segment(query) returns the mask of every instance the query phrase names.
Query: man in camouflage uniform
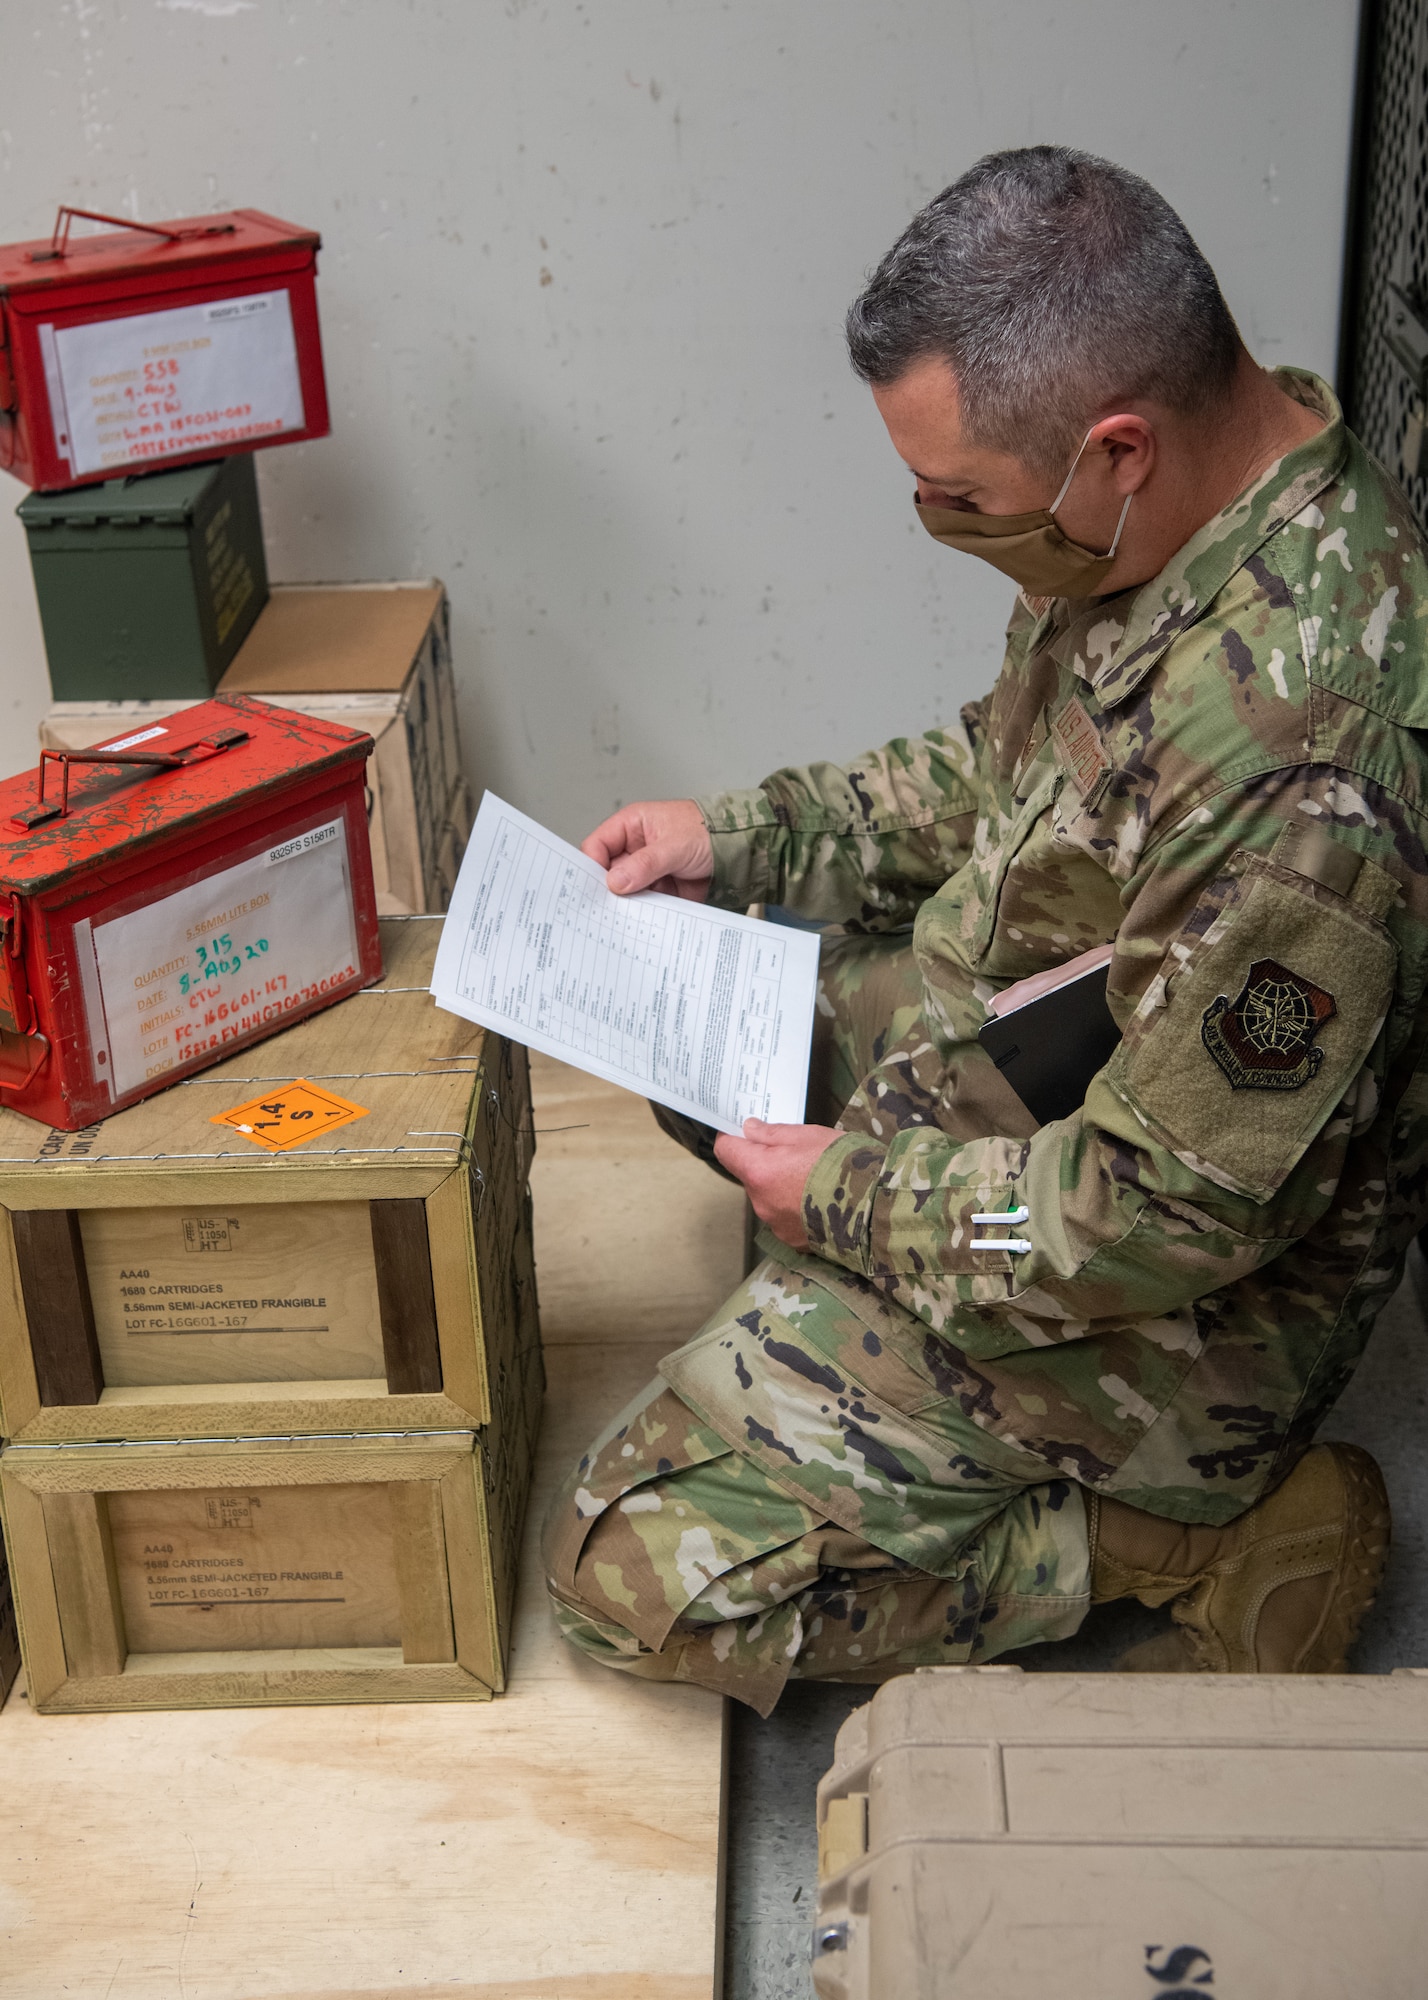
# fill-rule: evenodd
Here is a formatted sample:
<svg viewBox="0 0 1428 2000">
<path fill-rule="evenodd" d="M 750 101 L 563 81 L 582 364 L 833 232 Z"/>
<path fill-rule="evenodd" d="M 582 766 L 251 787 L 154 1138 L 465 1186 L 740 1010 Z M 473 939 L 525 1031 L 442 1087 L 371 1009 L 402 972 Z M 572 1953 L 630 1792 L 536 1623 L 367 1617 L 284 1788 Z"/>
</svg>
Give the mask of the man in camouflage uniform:
<svg viewBox="0 0 1428 2000">
<path fill-rule="evenodd" d="M 766 899 L 827 923 L 808 1126 L 758 1127 L 717 1147 L 764 1219 L 763 1263 L 580 1461 L 546 1527 L 550 1589 L 567 1636 L 609 1665 L 734 1693 L 766 1714 L 789 1676 L 876 1680 L 913 1665 L 973 1661 L 1076 1630 L 1090 1602 L 1124 1596 L 1175 1605 L 1180 1665 L 1215 1671 L 1338 1671 L 1381 1574 L 1389 1529 L 1382 1481 L 1366 1453 L 1309 1442 L 1354 1367 L 1428 1203 L 1428 863 L 1424 556 L 1407 507 L 1314 376 L 1253 366 L 1184 227 L 1143 183 L 1086 156 L 1040 148 L 984 161 L 914 221 L 850 314 L 850 343 L 939 538 L 986 556 L 1022 582 L 998 687 L 962 721 L 857 760 L 778 772 L 753 791 L 625 809 L 587 842 L 621 892 L 654 884 L 736 909 Z M 976 1039 L 1000 989 L 1112 942 L 1108 997 L 1122 1040 L 1074 1115 L 1038 1128 Z M 1036 286 L 1054 303 L 1060 283 L 1067 310 L 1032 371 L 987 376 L 987 322 L 1035 343 Z M 1046 502 L 1070 461 L 1083 494 Z"/>
</svg>

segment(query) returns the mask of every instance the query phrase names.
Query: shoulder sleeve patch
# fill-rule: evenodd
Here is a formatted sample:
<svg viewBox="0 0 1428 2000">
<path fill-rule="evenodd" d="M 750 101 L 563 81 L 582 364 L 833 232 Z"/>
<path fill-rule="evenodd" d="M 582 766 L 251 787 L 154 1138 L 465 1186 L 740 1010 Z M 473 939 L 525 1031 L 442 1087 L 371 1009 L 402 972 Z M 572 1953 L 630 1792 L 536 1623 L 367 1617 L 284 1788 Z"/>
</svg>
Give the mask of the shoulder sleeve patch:
<svg viewBox="0 0 1428 2000">
<path fill-rule="evenodd" d="M 1255 960 L 1235 1001 L 1219 994 L 1202 1016 L 1201 1039 L 1235 1089 L 1298 1090 L 1308 1083 L 1322 1065 L 1324 1051 L 1313 1043 L 1320 1027 L 1338 1011 L 1333 996 L 1274 959 Z"/>
<path fill-rule="evenodd" d="M 1371 1052 L 1391 1000 L 1398 956 L 1392 938 L 1377 916 L 1289 870 L 1253 860 L 1218 913 L 1201 912 L 1171 949 L 1180 966 L 1165 983 L 1161 1004 L 1138 1012 L 1104 1075 L 1104 1085 L 1129 1107 L 1152 1140 L 1164 1145 L 1189 1168 L 1234 1191 L 1265 1201 L 1280 1187 L 1344 1096 Z"/>
</svg>

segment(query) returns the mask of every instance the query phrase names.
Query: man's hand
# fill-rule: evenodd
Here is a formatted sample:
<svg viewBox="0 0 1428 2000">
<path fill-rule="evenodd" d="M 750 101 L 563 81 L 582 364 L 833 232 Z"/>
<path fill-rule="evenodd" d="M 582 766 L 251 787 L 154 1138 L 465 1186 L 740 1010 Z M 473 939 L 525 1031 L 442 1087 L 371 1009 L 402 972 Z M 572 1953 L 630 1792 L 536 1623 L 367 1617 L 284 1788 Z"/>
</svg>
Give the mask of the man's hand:
<svg viewBox="0 0 1428 2000">
<path fill-rule="evenodd" d="M 711 838 L 700 810 L 692 799 L 638 803 L 621 809 L 595 829 L 582 844 L 582 852 L 606 869 L 609 889 L 623 896 L 647 888 L 701 902 L 707 898 L 714 867 Z"/>
<path fill-rule="evenodd" d="M 809 1247 L 803 1221 L 803 1191 L 816 1160 L 842 1134 L 834 1128 L 816 1125 L 771 1124 L 748 1118 L 742 1139 L 721 1133 L 714 1147 L 719 1162 L 744 1183 L 757 1216 L 784 1242 L 797 1250 Z"/>
</svg>

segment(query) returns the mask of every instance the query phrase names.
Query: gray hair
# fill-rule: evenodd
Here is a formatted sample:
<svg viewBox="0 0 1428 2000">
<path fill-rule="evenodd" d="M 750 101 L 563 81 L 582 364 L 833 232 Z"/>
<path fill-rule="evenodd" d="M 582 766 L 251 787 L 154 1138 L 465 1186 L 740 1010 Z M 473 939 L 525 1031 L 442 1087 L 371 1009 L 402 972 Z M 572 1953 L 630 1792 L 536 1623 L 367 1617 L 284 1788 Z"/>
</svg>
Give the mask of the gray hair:
<svg viewBox="0 0 1428 2000">
<path fill-rule="evenodd" d="M 1242 350 L 1238 332 L 1209 265 L 1174 210 L 1146 181 L 1105 160 L 1064 147 L 1039 146 L 987 155 L 919 212 L 874 272 L 846 316 L 851 365 L 866 382 L 886 387 L 922 358 L 941 356 L 955 372 L 968 441 L 1009 452 L 1037 470 L 1064 470 L 1096 417 L 1114 403 L 1148 398 L 1185 414 L 1200 414 L 1225 399 Z"/>
</svg>

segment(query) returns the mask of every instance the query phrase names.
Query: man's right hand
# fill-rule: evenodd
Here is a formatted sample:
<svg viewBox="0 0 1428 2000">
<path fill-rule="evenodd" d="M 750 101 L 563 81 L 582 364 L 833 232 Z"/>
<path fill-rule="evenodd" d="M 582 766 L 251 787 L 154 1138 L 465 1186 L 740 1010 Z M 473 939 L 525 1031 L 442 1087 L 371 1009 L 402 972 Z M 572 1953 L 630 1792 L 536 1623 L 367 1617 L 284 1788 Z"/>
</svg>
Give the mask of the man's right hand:
<svg viewBox="0 0 1428 2000">
<path fill-rule="evenodd" d="M 711 837 L 698 806 L 690 799 L 638 803 L 623 808 L 599 825 L 582 844 L 582 852 L 606 869 L 609 889 L 624 896 L 648 888 L 700 902 L 706 899 L 714 871 Z"/>
</svg>

